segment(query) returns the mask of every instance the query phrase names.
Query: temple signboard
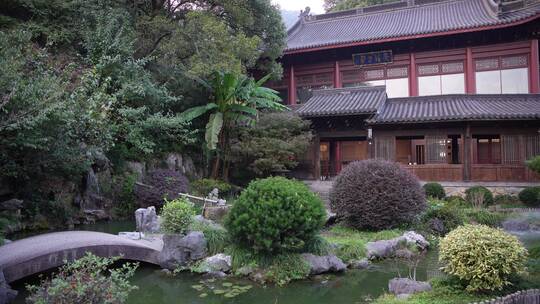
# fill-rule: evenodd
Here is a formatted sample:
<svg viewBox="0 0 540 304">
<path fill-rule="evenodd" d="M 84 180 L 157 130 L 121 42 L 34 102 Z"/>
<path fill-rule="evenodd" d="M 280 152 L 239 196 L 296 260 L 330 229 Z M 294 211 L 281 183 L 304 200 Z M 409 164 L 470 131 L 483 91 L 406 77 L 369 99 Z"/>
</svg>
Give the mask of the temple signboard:
<svg viewBox="0 0 540 304">
<path fill-rule="evenodd" d="M 391 50 L 385 50 L 383 51 L 354 54 L 352 56 L 354 65 L 363 66 L 369 65 L 386 64 L 393 62 L 393 55 Z"/>
</svg>

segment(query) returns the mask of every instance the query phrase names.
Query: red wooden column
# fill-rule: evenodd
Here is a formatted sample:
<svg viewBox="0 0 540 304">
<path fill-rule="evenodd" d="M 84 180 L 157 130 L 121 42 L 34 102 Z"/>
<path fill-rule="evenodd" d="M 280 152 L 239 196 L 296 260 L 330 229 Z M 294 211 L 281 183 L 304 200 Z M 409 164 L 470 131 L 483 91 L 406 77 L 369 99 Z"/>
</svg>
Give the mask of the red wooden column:
<svg viewBox="0 0 540 304">
<path fill-rule="evenodd" d="M 472 140 L 471 127 L 469 123 L 467 123 L 464 134 L 463 143 L 463 177 L 464 181 L 469 181 L 471 180 L 472 168 L 471 163 L 472 165 L 472 146 L 471 142 Z"/>
<path fill-rule="evenodd" d="M 530 93 L 540 93 L 540 88 L 539 79 L 540 75 L 539 60 L 539 44 L 538 39 L 531 39 L 530 66 Z"/>
<path fill-rule="evenodd" d="M 466 84 L 466 93 L 469 94 L 474 94 L 476 93 L 475 80 L 475 74 L 474 63 L 472 54 L 472 50 L 469 46 L 466 50 L 466 68 L 465 72 Z"/>
<path fill-rule="evenodd" d="M 339 141 L 335 141 L 333 142 L 334 148 L 334 170 L 336 175 L 340 173 L 341 169 L 341 142 Z"/>
<path fill-rule="evenodd" d="M 334 83 L 334 88 L 342 88 L 342 84 L 341 77 L 339 61 L 335 61 L 334 72 L 334 78 L 333 85 Z"/>
<path fill-rule="evenodd" d="M 409 76 L 409 95 L 412 96 L 418 96 L 418 82 L 416 64 L 415 58 L 415 54 L 414 53 L 410 53 L 410 57 Z"/>
<path fill-rule="evenodd" d="M 289 75 L 289 92 L 288 90 L 289 96 L 288 95 L 289 100 L 289 104 L 292 105 L 296 105 L 296 84 L 295 77 L 294 66 L 292 65 L 290 66 Z"/>
</svg>

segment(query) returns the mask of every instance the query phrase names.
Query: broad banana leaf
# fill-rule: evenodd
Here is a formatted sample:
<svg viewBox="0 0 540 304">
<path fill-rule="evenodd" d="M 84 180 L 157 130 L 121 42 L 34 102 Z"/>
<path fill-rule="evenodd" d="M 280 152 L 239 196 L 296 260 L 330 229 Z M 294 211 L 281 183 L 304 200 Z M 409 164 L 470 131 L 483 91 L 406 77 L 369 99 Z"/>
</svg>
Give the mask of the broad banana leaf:
<svg viewBox="0 0 540 304">
<path fill-rule="evenodd" d="M 218 107 L 218 105 L 214 103 L 210 103 L 203 106 L 199 106 L 191 108 L 185 111 L 178 116 L 185 121 L 190 121 L 196 118 L 201 116 L 209 111 Z"/>
<path fill-rule="evenodd" d="M 216 149 L 219 138 L 223 125 L 223 115 L 221 112 L 217 112 L 210 115 L 210 117 L 206 127 L 205 139 L 209 150 L 214 150 Z"/>
</svg>

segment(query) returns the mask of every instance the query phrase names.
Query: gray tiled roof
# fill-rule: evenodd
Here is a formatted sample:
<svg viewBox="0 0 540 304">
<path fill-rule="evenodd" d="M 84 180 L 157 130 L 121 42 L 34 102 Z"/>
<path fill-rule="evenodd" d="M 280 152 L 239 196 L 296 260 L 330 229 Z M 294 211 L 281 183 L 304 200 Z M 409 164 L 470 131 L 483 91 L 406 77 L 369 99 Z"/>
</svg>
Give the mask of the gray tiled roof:
<svg viewBox="0 0 540 304">
<path fill-rule="evenodd" d="M 369 123 L 376 124 L 409 123 L 418 123 L 448 121 L 467 121 L 490 120 L 529 120 L 540 119 L 540 94 L 508 94 L 506 95 L 452 95 L 434 96 L 412 97 L 388 99 L 377 115 L 368 121 Z"/>
<path fill-rule="evenodd" d="M 387 98 L 384 86 L 375 86 L 373 87 L 365 87 L 337 89 L 315 90 L 312 97 L 296 111 L 301 116 L 308 117 L 331 116 L 357 115 L 366 114 L 374 114 L 383 105 Z"/>
<path fill-rule="evenodd" d="M 499 13 L 499 8 L 490 0 L 451 0 L 431 3 L 413 6 L 399 7 L 404 1 L 392 5 L 399 8 L 388 9 L 384 11 L 366 12 L 367 9 L 306 17 L 289 30 L 286 51 L 358 42 L 372 41 L 417 35 L 446 32 L 456 30 L 465 30 L 480 29 L 487 26 L 502 25 L 519 22 L 527 18 L 540 17 L 540 1 L 525 1 L 524 7 L 512 8 Z"/>
</svg>

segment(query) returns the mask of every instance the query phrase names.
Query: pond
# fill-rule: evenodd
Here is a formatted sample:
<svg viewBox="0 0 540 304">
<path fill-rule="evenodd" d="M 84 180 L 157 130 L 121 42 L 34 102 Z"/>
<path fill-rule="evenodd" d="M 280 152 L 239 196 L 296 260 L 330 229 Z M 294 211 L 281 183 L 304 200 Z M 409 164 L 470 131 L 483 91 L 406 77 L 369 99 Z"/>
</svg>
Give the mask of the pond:
<svg viewBox="0 0 540 304">
<path fill-rule="evenodd" d="M 160 271 L 159 267 L 142 263 L 131 282 L 140 287 L 129 296 L 128 304 L 153 304 L 176 303 L 205 304 L 223 304 L 227 303 L 242 304 L 284 304 L 367 303 L 387 291 L 389 280 L 398 276 L 398 269 L 402 276 L 408 274 L 406 265 L 397 265 L 393 262 L 384 262 L 376 264 L 372 270 L 350 270 L 340 275 L 327 275 L 317 276 L 309 280 L 294 282 L 284 287 L 262 286 L 246 280 L 233 279 L 217 280 L 213 282 L 205 281 L 202 276 L 189 273 L 182 273 L 174 277 L 167 276 Z M 436 250 L 431 250 L 420 264 L 417 270 L 417 279 L 426 280 L 439 275 Z M 135 228 L 133 222 L 108 222 L 76 227 L 79 229 L 115 233 L 122 231 L 131 231 Z M 221 289 L 224 282 L 242 286 L 250 285 L 254 286 L 249 291 L 234 298 L 226 298 L 222 295 L 213 295 L 213 289 Z M 14 303 L 24 303 L 24 299 L 27 294 L 24 285 L 28 283 L 35 283 L 39 280 L 35 277 L 14 283 L 12 287 L 21 292 Z M 527 246 L 540 245 L 540 234 L 522 234 L 524 242 Z M 191 286 L 202 284 L 206 286 L 204 291 L 198 291 Z M 200 298 L 202 292 L 208 293 L 208 297 Z"/>
</svg>

